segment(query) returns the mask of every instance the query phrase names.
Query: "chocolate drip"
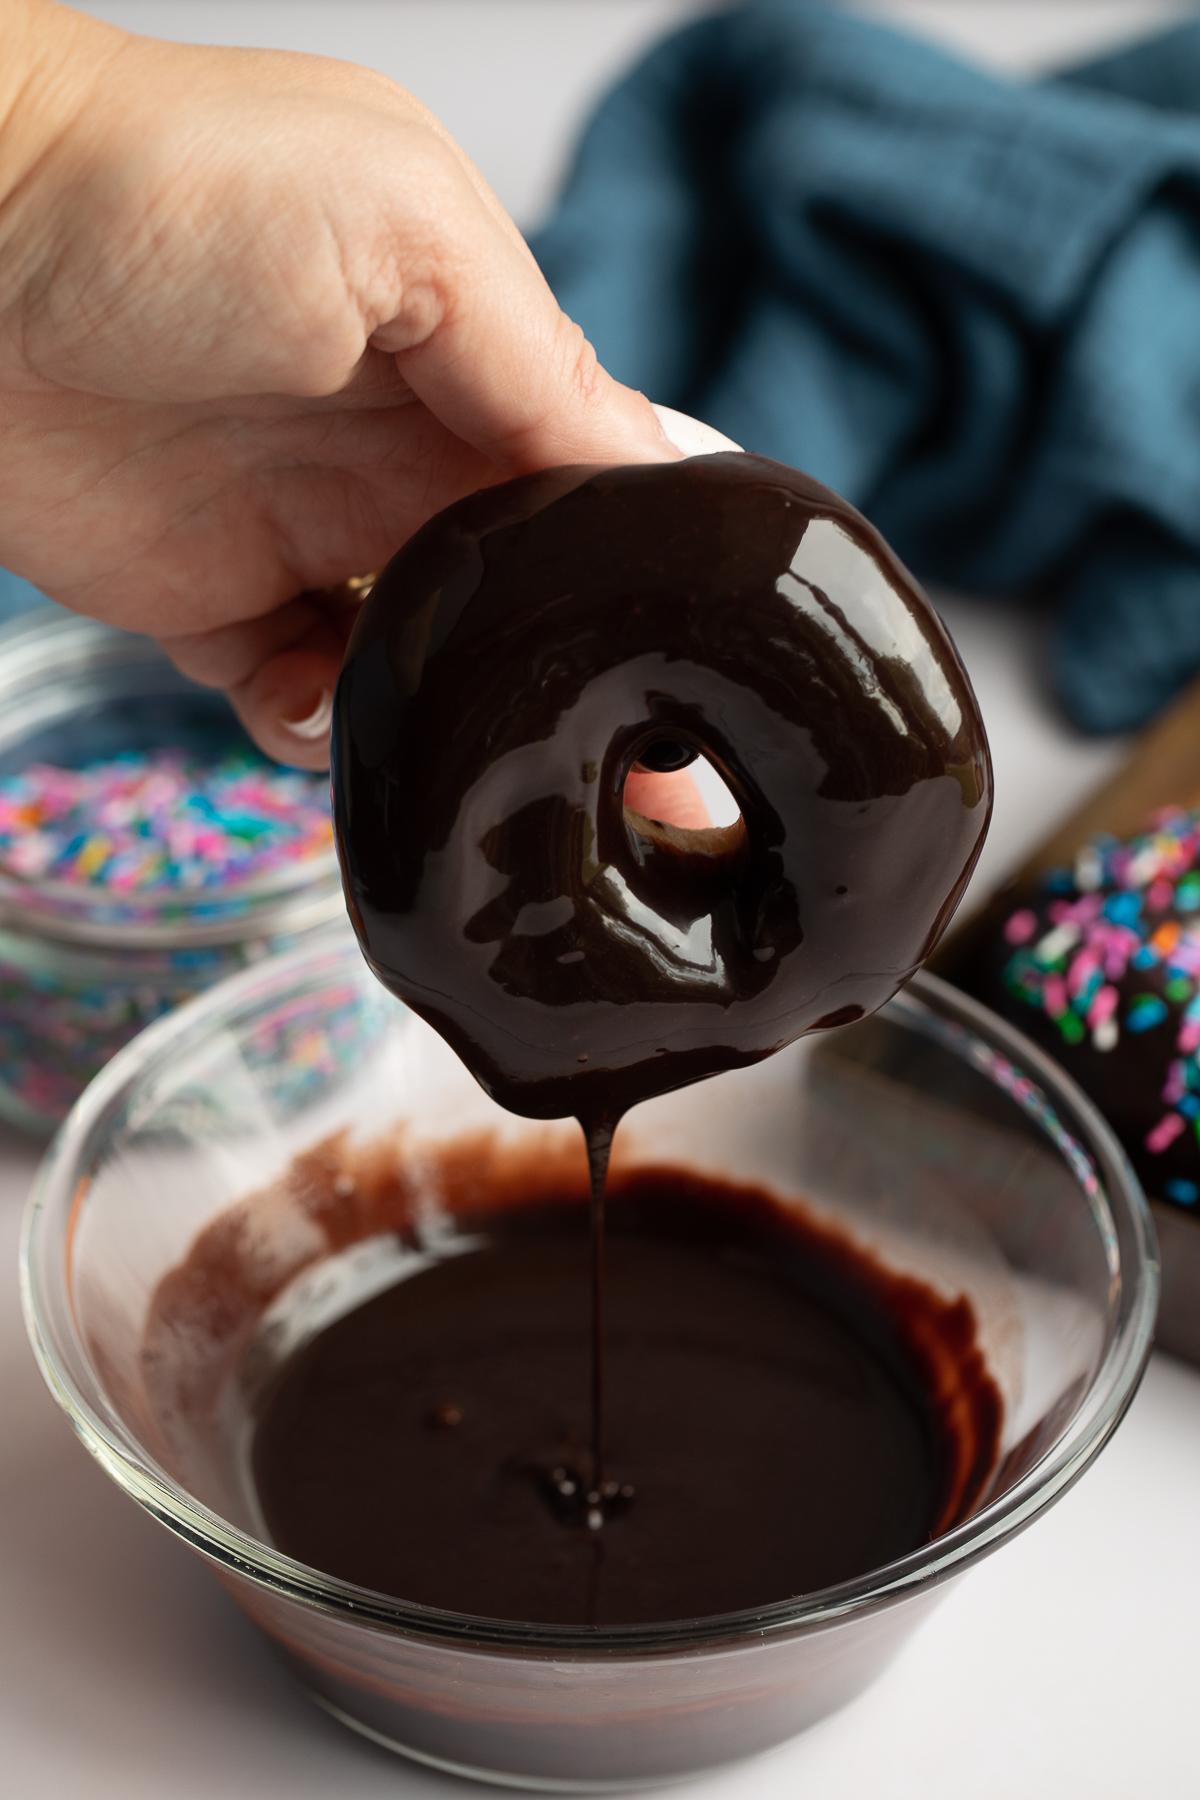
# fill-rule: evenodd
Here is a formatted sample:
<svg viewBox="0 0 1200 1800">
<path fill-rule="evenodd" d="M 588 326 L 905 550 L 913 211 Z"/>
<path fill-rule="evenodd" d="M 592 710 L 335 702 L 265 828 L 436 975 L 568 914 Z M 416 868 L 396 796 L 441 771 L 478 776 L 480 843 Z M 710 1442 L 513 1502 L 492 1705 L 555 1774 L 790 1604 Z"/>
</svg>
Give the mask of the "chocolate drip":
<svg viewBox="0 0 1200 1800">
<path fill-rule="evenodd" d="M 957 904 L 980 849 L 991 807 L 991 772 L 982 724 L 964 671 L 932 608 L 869 524 L 818 482 L 759 457 L 720 454 L 662 466 L 551 469 L 468 498 L 429 523 L 388 566 L 363 610 L 337 691 L 333 751 L 335 815 L 348 904 L 368 961 L 383 982 L 439 1030 L 493 1098 L 533 1118 L 578 1117 L 591 1166 L 592 1422 L 588 1473 L 566 1460 L 550 1472 L 550 1489 L 596 1532 L 623 1491 L 609 1479 L 605 1456 L 604 1267 L 605 1170 L 617 1120 L 637 1101 L 760 1059 L 804 1033 L 854 1021 L 890 998 L 926 956 Z M 741 818 L 725 830 L 684 831 L 635 814 L 624 803 L 631 768 L 680 768 L 703 754 L 733 790 Z"/>
<path fill-rule="evenodd" d="M 602 1522 L 606 1480 L 604 1445 L 605 1420 L 604 1407 L 604 1278 L 605 1212 L 607 1176 L 616 1122 L 604 1121 L 591 1125 L 581 1120 L 588 1149 L 590 1193 L 591 1315 L 591 1488 L 597 1497 L 594 1504 L 595 1520 L 588 1519 L 594 1530 Z"/>
<path fill-rule="evenodd" d="M 834 1230 L 764 1192 L 665 1167 L 614 1170 L 609 1203 L 607 1358 L 611 1395 L 604 1530 L 589 1529 L 587 1383 L 588 1197 L 580 1186 L 550 1197 L 537 1158 L 487 1187 L 487 1157 L 442 1256 L 327 1327 L 284 1365 L 262 1401 L 252 1457 L 255 1483 L 274 1542 L 309 1565 L 411 1601 L 484 1616 L 585 1624 L 631 1623 L 722 1613 L 824 1588 L 905 1554 L 972 1511 L 994 1464 L 1002 1409 L 977 1344 L 970 1306 L 886 1269 Z"/>
</svg>

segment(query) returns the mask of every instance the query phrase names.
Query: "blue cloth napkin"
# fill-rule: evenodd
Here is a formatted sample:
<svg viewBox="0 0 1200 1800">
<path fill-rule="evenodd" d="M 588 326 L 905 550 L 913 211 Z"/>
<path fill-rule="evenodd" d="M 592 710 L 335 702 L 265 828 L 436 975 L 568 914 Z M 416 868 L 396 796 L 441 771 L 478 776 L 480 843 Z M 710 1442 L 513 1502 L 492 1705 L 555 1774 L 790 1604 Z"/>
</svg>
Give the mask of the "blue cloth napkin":
<svg viewBox="0 0 1200 1800">
<path fill-rule="evenodd" d="M 851 13 L 800 0 L 755 0 L 737 11 L 703 20 L 661 44 L 601 105 L 585 134 L 561 206 L 532 246 L 564 308 L 581 323 L 611 372 L 660 401 L 697 415 L 751 449 L 805 468 L 861 506 L 921 576 L 978 593 L 1035 593 L 1053 607 L 1052 674 L 1067 711 L 1086 729 L 1106 732 L 1140 724 L 1200 667 L 1200 23 L 1045 83 L 1007 82 Z"/>
<path fill-rule="evenodd" d="M 34 607 L 45 607 L 50 604 L 46 597 L 28 582 L 0 568 L 0 627 L 19 614 Z"/>
</svg>

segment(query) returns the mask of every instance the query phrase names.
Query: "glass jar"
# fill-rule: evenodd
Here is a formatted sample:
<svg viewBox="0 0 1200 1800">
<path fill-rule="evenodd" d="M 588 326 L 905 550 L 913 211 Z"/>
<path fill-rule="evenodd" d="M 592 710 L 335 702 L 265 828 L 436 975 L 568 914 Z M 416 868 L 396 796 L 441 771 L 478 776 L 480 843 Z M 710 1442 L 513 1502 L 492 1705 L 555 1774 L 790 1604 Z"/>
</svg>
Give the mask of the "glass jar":
<svg viewBox="0 0 1200 1800">
<path fill-rule="evenodd" d="M 0 1117 L 39 1134 L 52 1132 L 88 1082 L 115 1052 L 154 1019 L 226 976 L 318 930 L 336 929 L 345 916 L 333 842 L 327 848 L 242 881 L 193 889 L 153 888 L 121 894 L 102 885 L 23 876 L 0 864 Z M 152 641 L 56 609 L 30 611 L 0 631 L 0 777 L 21 773 L 37 762 L 72 768 L 120 754 L 170 748 L 213 761 L 249 743 L 225 698 L 184 678 Z"/>
</svg>

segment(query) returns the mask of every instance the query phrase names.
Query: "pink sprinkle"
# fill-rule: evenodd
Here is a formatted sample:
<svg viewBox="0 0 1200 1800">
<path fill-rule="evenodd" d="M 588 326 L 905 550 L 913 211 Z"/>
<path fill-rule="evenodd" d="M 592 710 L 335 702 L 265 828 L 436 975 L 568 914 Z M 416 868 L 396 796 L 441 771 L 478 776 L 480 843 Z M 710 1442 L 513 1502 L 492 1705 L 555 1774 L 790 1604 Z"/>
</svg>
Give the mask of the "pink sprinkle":
<svg viewBox="0 0 1200 1800">
<path fill-rule="evenodd" d="M 1090 924 L 1102 909 L 1105 895 L 1098 893 L 1086 893 L 1075 900 L 1058 899 L 1051 902 L 1046 910 L 1049 922 L 1054 925 L 1067 923 Z M 1024 918 L 1024 913 L 1017 913 L 1012 918 Z"/>
<path fill-rule="evenodd" d="M 1011 915 L 1004 928 L 1004 935 L 1007 942 L 1013 945 L 1020 945 L 1028 942 L 1037 929 L 1037 916 L 1031 909 L 1021 909 Z"/>
<path fill-rule="evenodd" d="M 1185 1019 L 1180 1028 L 1177 1039 L 1177 1048 L 1186 1055 L 1200 1047 L 1200 1019 L 1194 1020 Z"/>
<path fill-rule="evenodd" d="M 1153 881 L 1147 890 L 1146 903 L 1149 910 L 1156 912 L 1165 911 L 1170 905 L 1174 894 L 1173 884 L 1168 880 L 1160 878 Z"/>
<path fill-rule="evenodd" d="M 1163 1103 L 1173 1107 L 1183 1096 L 1186 1090 L 1186 1066 L 1183 1059 L 1177 1057 L 1169 1066 L 1167 1080 L 1161 1096 Z"/>
<path fill-rule="evenodd" d="M 1093 951 L 1085 948 L 1077 953 L 1070 965 L 1067 976 L 1067 984 L 1068 992 L 1072 998 L 1079 994 L 1092 974 L 1099 966 L 1099 960 Z"/>
<path fill-rule="evenodd" d="M 1112 986 L 1104 986 L 1099 989 L 1093 998 L 1086 1014 L 1086 1022 L 1089 1028 L 1093 1030 L 1113 1016 L 1118 1006 L 1119 998 L 1117 989 Z"/>
<path fill-rule="evenodd" d="M 1191 975 L 1200 972 L 1200 943 L 1193 932 L 1190 931 L 1184 935 L 1171 952 L 1169 959 L 1169 968 Z"/>
<path fill-rule="evenodd" d="M 1043 985 L 1042 999 L 1045 1012 L 1053 1019 L 1063 1016 L 1068 1008 L 1066 983 L 1060 974 L 1047 975 Z"/>
<path fill-rule="evenodd" d="M 1114 926 L 1105 948 L 1104 961 L 1104 974 L 1109 981 L 1119 981 L 1126 972 L 1129 956 L 1138 948 L 1141 941 L 1137 933 L 1128 927 Z"/>
<path fill-rule="evenodd" d="M 1152 1154 L 1161 1154 L 1185 1129 L 1185 1122 L 1178 1113 L 1171 1112 L 1165 1115 L 1161 1121 L 1149 1132 L 1145 1140 L 1145 1147 Z"/>
</svg>

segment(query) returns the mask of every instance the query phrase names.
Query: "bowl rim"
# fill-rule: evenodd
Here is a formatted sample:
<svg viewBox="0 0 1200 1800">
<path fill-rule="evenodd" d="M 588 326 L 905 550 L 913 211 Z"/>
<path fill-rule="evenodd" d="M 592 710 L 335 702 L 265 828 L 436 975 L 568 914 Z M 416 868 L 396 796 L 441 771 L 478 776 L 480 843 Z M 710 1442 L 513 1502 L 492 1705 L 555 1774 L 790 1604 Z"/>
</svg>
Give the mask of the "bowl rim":
<svg viewBox="0 0 1200 1800">
<path fill-rule="evenodd" d="M 485 1618 L 408 1602 L 321 1573 L 255 1539 L 198 1502 L 157 1465 L 113 1412 L 105 1418 L 80 1390 L 53 1328 L 46 1302 L 44 1252 L 52 1218 L 71 1203 L 87 1173 L 89 1156 L 149 1066 L 245 1008 L 293 989 L 298 981 L 341 972 L 362 980 L 364 993 L 380 994 L 352 937 L 339 942 L 313 943 L 273 956 L 220 983 L 138 1034 L 89 1085 L 53 1139 L 35 1177 L 22 1232 L 20 1275 L 25 1325 L 42 1375 L 82 1442 L 116 1483 L 156 1519 L 220 1569 L 284 1599 L 363 1626 L 460 1649 L 573 1659 L 620 1658 L 713 1650 L 828 1628 L 907 1599 L 956 1576 L 1023 1529 L 1070 1488 L 1111 1437 L 1135 1395 L 1151 1351 L 1159 1290 L 1157 1242 L 1149 1207 L 1126 1155 L 1096 1107 L 1046 1053 L 990 1010 L 941 979 L 921 970 L 882 1011 L 918 1031 L 931 1013 L 1002 1053 L 1039 1084 L 1052 1104 L 1077 1126 L 1105 1191 L 1122 1210 L 1134 1250 L 1133 1267 L 1119 1272 L 1130 1303 L 1075 1414 L 1060 1438 L 1005 1491 L 944 1535 L 884 1566 L 832 1587 L 758 1608 L 699 1618 L 620 1626 L 549 1625 Z M 87 1362 L 86 1350 L 78 1339 L 72 1348 Z"/>
</svg>

